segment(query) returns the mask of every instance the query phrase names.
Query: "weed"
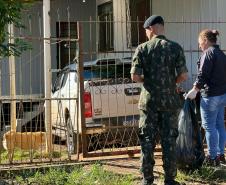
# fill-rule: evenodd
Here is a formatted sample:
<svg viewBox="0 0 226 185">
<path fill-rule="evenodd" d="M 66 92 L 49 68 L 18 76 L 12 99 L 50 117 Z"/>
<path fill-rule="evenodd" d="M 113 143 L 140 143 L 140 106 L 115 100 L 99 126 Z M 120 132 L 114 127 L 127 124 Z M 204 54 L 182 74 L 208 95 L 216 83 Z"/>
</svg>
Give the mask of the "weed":
<svg viewBox="0 0 226 185">
<path fill-rule="evenodd" d="M 177 180 L 180 182 L 193 182 L 210 183 L 215 183 L 226 182 L 226 170 L 222 168 L 218 167 L 218 168 L 209 167 L 205 166 L 202 166 L 201 168 L 191 172 L 185 172 L 179 171 L 177 176 Z"/>
</svg>

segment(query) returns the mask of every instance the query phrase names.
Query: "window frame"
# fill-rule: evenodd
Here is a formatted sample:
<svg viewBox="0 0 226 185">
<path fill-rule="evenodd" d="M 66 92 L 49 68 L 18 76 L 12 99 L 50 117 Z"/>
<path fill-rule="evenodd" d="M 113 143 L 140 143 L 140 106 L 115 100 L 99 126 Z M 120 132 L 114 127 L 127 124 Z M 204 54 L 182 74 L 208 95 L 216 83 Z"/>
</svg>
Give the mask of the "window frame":
<svg viewBox="0 0 226 185">
<path fill-rule="evenodd" d="M 102 52 L 113 51 L 114 51 L 114 27 L 113 4 L 113 0 L 111 0 L 98 5 L 97 4 L 97 9 L 98 23 L 99 21 L 98 28 L 98 34 L 99 32 L 98 39 L 98 51 Z M 105 8 L 108 9 L 109 7 L 106 8 L 106 6 L 110 6 L 111 12 L 108 11 L 104 9 Z M 100 8 L 103 8 L 102 10 L 102 12 Z M 103 13 L 103 15 L 99 15 L 102 13 Z M 105 14 L 105 19 L 104 17 Z"/>
<path fill-rule="evenodd" d="M 70 64 L 70 62 L 74 59 L 76 51 L 76 42 L 74 41 L 61 41 L 56 44 L 57 50 L 57 67 L 58 69 L 62 69 L 66 66 Z M 73 39 L 77 39 L 78 35 L 77 30 L 77 22 L 65 22 L 61 21 L 63 22 L 56 22 L 56 37 L 60 39 L 67 38 Z"/>
<path fill-rule="evenodd" d="M 127 14 L 126 15 L 126 29 L 128 34 L 127 35 L 127 46 L 128 48 L 132 48 L 136 47 L 140 44 L 146 41 L 147 41 L 146 32 L 145 34 L 145 29 L 143 28 L 143 24 L 146 19 L 151 15 L 152 11 L 151 9 L 152 1 L 148 0 L 129 0 L 129 4 L 126 7 L 126 12 L 130 12 Z M 137 4 L 144 3 L 142 5 L 146 4 L 146 7 L 144 11 L 141 5 L 141 8 L 143 10 L 141 11 L 136 9 L 135 11 L 135 15 L 131 15 L 132 13 L 131 6 L 134 6 L 133 7 L 133 9 L 139 7 Z M 141 16 L 143 18 L 139 18 L 137 12 L 141 14 L 146 14 Z M 130 3 L 133 1 L 136 3 L 136 5 L 133 5 Z M 135 18 L 132 17 L 136 17 L 136 18 L 135 20 L 130 20 Z M 128 7 L 129 5 L 129 9 L 128 11 Z M 133 29 L 134 27 L 135 29 L 135 30 Z M 138 33 L 139 31 L 139 35 Z M 138 17 L 138 20 L 137 18 Z"/>
</svg>

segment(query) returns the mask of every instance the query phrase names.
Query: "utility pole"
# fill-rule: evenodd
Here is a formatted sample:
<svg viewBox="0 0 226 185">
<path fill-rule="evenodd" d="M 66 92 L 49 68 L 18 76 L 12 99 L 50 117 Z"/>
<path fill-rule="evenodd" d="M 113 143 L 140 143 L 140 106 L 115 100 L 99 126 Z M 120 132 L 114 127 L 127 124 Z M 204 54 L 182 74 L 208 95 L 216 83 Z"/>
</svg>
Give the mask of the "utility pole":
<svg viewBox="0 0 226 185">
<path fill-rule="evenodd" d="M 46 148 L 47 152 L 51 154 L 52 150 L 52 132 L 51 113 L 51 102 L 50 97 L 51 99 L 51 83 L 52 79 L 51 68 L 51 51 L 50 38 L 51 34 L 50 27 L 51 27 L 50 20 L 50 0 L 43 0 L 43 18 L 44 38 L 44 74 L 45 94 L 45 125 L 47 140 L 46 144 Z"/>
<path fill-rule="evenodd" d="M 16 132 L 16 100 L 16 91 L 15 74 L 15 56 L 11 54 L 9 57 L 9 65 L 10 83 L 10 95 L 11 99 L 10 112 L 11 130 L 12 131 Z M 13 24 L 9 24 L 8 27 L 8 32 L 10 33 L 9 42 L 10 44 L 14 44 L 14 28 Z M 9 49 L 10 51 L 10 48 Z"/>
</svg>

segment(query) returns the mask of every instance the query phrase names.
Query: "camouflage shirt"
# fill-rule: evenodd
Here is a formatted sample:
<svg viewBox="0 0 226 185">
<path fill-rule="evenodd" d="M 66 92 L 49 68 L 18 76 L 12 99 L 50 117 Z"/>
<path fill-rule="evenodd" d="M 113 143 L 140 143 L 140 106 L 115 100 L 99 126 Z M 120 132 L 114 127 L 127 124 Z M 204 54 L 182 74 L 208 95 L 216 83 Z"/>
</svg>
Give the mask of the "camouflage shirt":
<svg viewBox="0 0 226 185">
<path fill-rule="evenodd" d="M 179 96 L 175 91 L 176 87 L 175 81 L 177 76 L 188 71 L 186 65 L 185 57 L 183 50 L 180 45 L 174 42 L 167 39 L 164 35 L 159 35 L 144 43 L 138 46 L 133 57 L 132 65 L 130 73 L 140 75 L 144 75 L 144 81 L 143 86 L 140 97 L 139 105 L 139 109 L 146 110 L 149 108 L 160 110 L 168 111 L 177 109 L 181 106 L 181 102 Z"/>
</svg>

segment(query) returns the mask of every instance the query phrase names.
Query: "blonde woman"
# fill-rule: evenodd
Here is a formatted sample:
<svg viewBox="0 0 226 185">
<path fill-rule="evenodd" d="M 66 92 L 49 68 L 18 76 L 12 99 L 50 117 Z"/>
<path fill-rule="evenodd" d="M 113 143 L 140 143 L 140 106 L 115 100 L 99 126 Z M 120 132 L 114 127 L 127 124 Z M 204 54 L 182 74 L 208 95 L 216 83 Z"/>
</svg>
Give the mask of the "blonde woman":
<svg viewBox="0 0 226 185">
<path fill-rule="evenodd" d="M 226 136 L 224 121 L 224 107 L 226 104 L 226 56 L 216 43 L 219 32 L 215 30 L 206 29 L 200 32 L 198 40 L 200 48 L 203 52 L 198 63 L 198 75 L 192 89 L 187 94 L 186 98 L 194 99 L 198 91 L 202 92 L 201 93 L 201 98 L 200 109 L 202 122 L 202 126 L 205 130 L 206 134 L 205 136 L 207 141 L 208 153 L 204 162 L 204 164 L 211 166 L 218 166 L 221 162 L 225 163 L 224 149 L 225 147 L 225 134 Z"/>
</svg>

